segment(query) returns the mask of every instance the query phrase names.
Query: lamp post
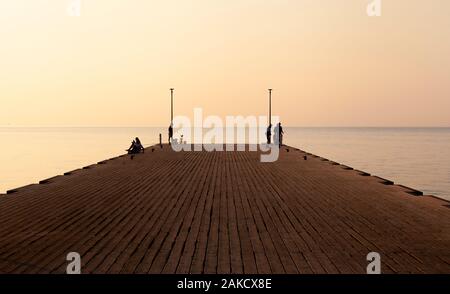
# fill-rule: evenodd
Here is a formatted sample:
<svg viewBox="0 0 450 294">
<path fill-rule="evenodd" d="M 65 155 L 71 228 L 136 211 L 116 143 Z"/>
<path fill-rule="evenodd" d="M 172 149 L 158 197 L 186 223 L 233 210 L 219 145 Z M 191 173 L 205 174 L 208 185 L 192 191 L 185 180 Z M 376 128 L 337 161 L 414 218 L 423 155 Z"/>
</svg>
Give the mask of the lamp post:
<svg viewBox="0 0 450 294">
<path fill-rule="evenodd" d="M 271 111 L 272 93 L 273 89 L 268 89 L 269 93 L 269 125 L 271 125 Z"/>
<path fill-rule="evenodd" d="M 171 121 L 168 132 L 168 141 L 169 145 L 171 144 L 173 136 L 173 98 L 174 88 L 170 88 L 171 94 Z"/>
<path fill-rule="evenodd" d="M 170 88 L 171 94 L 171 126 L 173 123 L 173 100 L 174 88 Z"/>
</svg>

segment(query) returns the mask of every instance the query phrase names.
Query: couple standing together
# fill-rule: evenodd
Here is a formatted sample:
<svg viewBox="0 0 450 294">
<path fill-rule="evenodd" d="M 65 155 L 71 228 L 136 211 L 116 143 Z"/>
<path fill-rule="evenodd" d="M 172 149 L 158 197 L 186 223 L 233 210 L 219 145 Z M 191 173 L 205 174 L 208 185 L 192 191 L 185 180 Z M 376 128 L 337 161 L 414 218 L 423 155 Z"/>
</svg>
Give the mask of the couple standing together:
<svg viewBox="0 0 450 294">
<path fill-rule="evenodd" d="M 275 126 L 274 130 L 273 141 L 274 144 L 278 144 L 280 148 L 281 147 L 283 143 L 283 136 L 284 132 L 280 122 Z M 272 128 L 272 124 L 270 124 L 267 129 L 266 133 L 267 139 L 267 144 L 271 144 Z"/>
</svg>

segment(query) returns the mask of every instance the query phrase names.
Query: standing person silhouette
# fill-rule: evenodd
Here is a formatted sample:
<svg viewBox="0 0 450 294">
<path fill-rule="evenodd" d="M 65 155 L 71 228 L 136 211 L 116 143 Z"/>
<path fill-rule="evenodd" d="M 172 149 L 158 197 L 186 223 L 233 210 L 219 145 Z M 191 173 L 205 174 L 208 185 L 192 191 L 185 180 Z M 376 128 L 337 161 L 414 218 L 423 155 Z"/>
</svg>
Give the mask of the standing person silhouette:
<svg viewBox="0 0 450 294">
<path fill-rule="evenodd" d="M 267 129 L 266 131 L 267 143 L 267 144 L 271 144 L 271 137 L 272 133 L 271 135 L 272 124 L 270 124 Z"/>
<path fill-rule="evenodd" d="M 279 124 L 276 124 L 274 128 L 273 143 L 273 144 L 278 145 L 279 145 Z"/>
<path fill-rule="evenodd" d="M 171 123 L 168 129 L 168 141 L 169 145 L 171 144 L 173 136 L 173 128 L 172 123 Z"/>
<path fill-rule="evenodd" d="M 275 126 L 274 131 L 274 144 L 277 144 L 280 148 L 282 145 L 283 136 L 284 132 L 280 122 Z"/>
<path fill-rule="evenodd" d="M 279 146 L 280 148 L 283 144 L 283 136 L 284 132 L 280 122 L 279 124 L 278 122 L 279 134 Z"/>
</svg>

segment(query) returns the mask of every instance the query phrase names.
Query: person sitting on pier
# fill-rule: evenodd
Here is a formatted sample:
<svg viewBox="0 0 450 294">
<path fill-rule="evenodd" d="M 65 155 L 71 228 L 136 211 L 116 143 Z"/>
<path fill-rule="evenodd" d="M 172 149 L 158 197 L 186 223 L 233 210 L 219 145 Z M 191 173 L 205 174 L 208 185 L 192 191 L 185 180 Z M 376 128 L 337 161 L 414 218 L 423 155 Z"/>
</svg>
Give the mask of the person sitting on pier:
<svg viewBox="0 0 450 294">
<path fill-rule="evenodd" d="M 145 152 L 145 150 L 139 138 L 137 137 L 136 136 L 135 143 L 136 149 L 138 153 L 142 151 L 143 154 Z"/>
<path fill-rule="evenodd" d="M 137 136 L 134 141 L 133 139 L 131 146 L 127 149 L 128 154 L 137 154 L 141 152 L 142 150 L 143 154 L 145 150 L 142 144 L 141 143 L 140 139 Z"/>
<path fill-rule="evenodd" d="M 129 153 L 127 154 L 131 154 L 134 149 L 135 145 L 135 140 L 133 140 L 130 146 L 126 151 Z"/>
</svg>

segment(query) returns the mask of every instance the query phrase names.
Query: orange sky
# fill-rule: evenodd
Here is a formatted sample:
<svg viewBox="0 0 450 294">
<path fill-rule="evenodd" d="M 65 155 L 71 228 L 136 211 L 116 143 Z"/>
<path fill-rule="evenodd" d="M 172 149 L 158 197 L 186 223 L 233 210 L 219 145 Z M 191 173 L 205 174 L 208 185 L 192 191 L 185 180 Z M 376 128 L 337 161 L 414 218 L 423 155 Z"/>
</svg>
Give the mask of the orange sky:
<svg viewBox="0 0 450 294">
<path fill-rule="evenodd" d="M 194 107 L 203 107 L 205 115 L 264 115 L 267 111 L 267 87 L 274 88 L 273 114 L 279 116 L 286 126 L 450 126 L 450 0 L 383 0 L 382 17 L 368 17 L 365 9 L 370 0 L 241 0 L 82 0 L 81 17 L 68 17 L 66 9 L 71 0 L 0 0 L 0 125 L 25 126 L 166 126 L 169 122 L 169 87 L 176 87 L 176 114 L 191 115 Z"/>
</svg>

